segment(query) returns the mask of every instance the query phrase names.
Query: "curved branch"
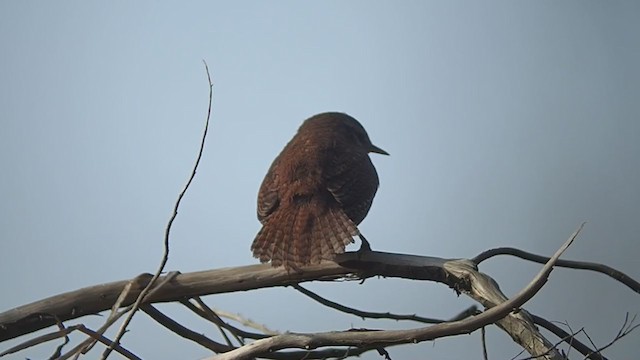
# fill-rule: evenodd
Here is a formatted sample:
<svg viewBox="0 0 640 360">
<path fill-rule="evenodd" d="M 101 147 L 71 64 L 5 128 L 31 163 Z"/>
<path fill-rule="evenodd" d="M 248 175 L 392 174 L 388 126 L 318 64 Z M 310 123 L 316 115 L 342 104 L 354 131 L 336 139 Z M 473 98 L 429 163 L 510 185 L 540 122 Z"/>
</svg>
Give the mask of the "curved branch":
<svg viewBox="0 0 640 360">
<path fill-rule="evenodd" d="M 430 324 L 434 324 L 443 323 L 447 321 L 439 319 L 427 318 L 415 315 L 407 315 L 387 313 L 372 312 L 362 311 L 354 308 L 348 307 L 325 298 L 297 284 L 293 284 L 292 287 L 303 294 L 321 304 L 344 313 L 355 315 L 363 319 L 367 318 L 376 319 L 407 320 Z M 472 306 L 454 317 L 453 320 L 459 320 L 472 314 L 477 310 L 477 306 Z"/>
<path fill-rule="evenodd" d="M 191 330 L 178 323 L 161 312 L 151 305 L 147 304 L 141 305 L 141 310 L 150 316 L 150 317 L 163 326 L 182 337 L 190 340 L 214 352 L 221 352 L 230 351 L 234 347 L 219 343 L 210 339 L 202 334 Z"/>
<path fill-rule="evenodd" d="M 274 336 L 270 338 L 259 340 L 229 352 L 215 356 L 209 359 L 248 359 L 263 354 L 287 348 L 294 348 L 313 349 L 324 346 L 377 346 L 381 347 L 406 343 L 432 340 L 437 338 L 468 333 L 488 324 L 498 321 L 514 310 L 519 308 L 542 288 L 560 255 L 566 250 L 576 237 L 584 225 L 583 223 L 551 258 L 532 281 L 523 289 L 511 299 L 491 308 L 476 316 L 459 321 L 439 324 L 428 327 L 408 330 L 358 331 L 330 332 L 310 334 L 293 333 Z M 549 359 L 562 359 L 561 355 L 554 350 L 546 354 L 547 350 L 541 354 L 531 354 L 535 356 L 542 355 Z"/>
<path fill-rule="evenodd" d="M 235 347 L 222 344 L 212 340 L 201 334 L 187 328 L 165 315 L 150 305 L 142 305 L 141 309 L 155 320 L 168 329 L 183 337 L 195 342 L 204 347 L 216 353 L 225 352 L 235 349 Z M 268 354 L 263 357 L 276 360 L 325 359 L 335 357 L 357 356 L 367 351 L 374 349 L 326 349 L 315 351 L 295 351 L 283 353 L 278 353 Z M 194 308 L 197 314 L 203 316 Z M 234 328 L 229 331 L 234 331 L 239 329 Z"/>
<path fill-rule="evenodd" d="M 179 207 L 182 200 L 194 179 L 203 153 L 209 126 L 211 113 L 213 84 L 212 85 L 209 69 L 207 63 L 203 60 L 207 75 L 209 87 L 209 102 L 207 116 L 199 150 L 196 160 L 189 178 L 183 189 L 178 196 L 174 206 L 173 212 L 169 220 L 165 230 L 164 245 L 164 252 L 159 266 L 156 272 L 145 288 L 141 291 L 133 305 L 132 310 L 121 325 L 113 341 L 105 350 L 102 355 L 101 359 L 106 359 L 124 335 L 127 327 L 148 293 L 153 287 L 164 269 L 168 261 L 169 251 L 169 244 L 170 234 L 173 223 L 177 216 Z"/>
<path fill-rule="evenodd" d="M 334 279 L 352 274 L 352 270 L 344 268 L 333 262 L 325 262 L 321 264 L 307 267 L 302 274 L 289 274 L 281 268 L 274 268 L 267 264 L 253 265 L 180 274 L 149 295 L 144 303 L 168 302 L 177 301 L 189 297 L 281 286 L 307 281 Z M 124 280 L 84 288 L 50 297 L 0 313 L 0 342 L 39 330 L 57 324 L 56 319 L 62 322 L 88 315 L 95 314 L 110 309 L 130 281 Z M 126 307 L 132 304 L 153 275 L 147 274 L 136 277 L 131 289 L 121 305 Z M 168 276 L 161 276 L 161 283 Z"/>
<path fill-rule="evenodd" d="M 181 303 L 186 307 L 197 315 L 230 332 L 235 336 L 244 339 L 261 339 L 269 337 L 269 335 L 262 334 L 244 331 L 225 322 L 211 309 L 208 306 L 204 307 L 200 307 L 195 305 L 188 300 L 182 300 Z"/>
<path fill-rule="evenodd" d="M 618 270 L 603 264 L 589 262 L 566 260 L 559 260 L 555 266 L 559 267 L 595 271 L 606 275 L 622 283 L 637 293 L 640 293 L 640 283 L 629 276 Z M 519 249 L 508 247 L 501 247 L 499 248 L 491 249 L 483 252 L 471 259 L 474 263 L 478 264 L 492 257 L 499 255 L 509 255 L 541 264 L 548 262 L 549 258 L 524 251 Z"/>
</svg>

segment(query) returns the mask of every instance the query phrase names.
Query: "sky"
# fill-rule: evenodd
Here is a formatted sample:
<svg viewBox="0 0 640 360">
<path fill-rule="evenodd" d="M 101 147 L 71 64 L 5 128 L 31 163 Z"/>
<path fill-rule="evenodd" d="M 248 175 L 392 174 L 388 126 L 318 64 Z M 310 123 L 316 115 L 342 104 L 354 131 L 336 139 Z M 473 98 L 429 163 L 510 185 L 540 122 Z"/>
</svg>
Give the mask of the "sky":
<svg viewBox="0 0 640 360">
<path fill-rule="evenodd" d="M 470 258 L 489 248 L 508 246 L 551 256 L 584 220 L 588 224 L 563 258 L 605 263 L 640 280 L 638 225 L 640 218 L 640 41 L 640 3 L 631 1 L 441 2 L 422 1 L 228 2 L 73 1 L 53 2 L 4 1 L 0 3 L 0 165 L 0 268 L 3 290 L 0 311 L 86 286 L 130 278 L 156 269 L 162 253 L 163 234 L 177 196 L 188 177 L 196 157 L 208 104 L 208 86 L 202 60 L 208 62 L 214 82 L 212 124 L 200 167 L 174 224 L 167 270 L 192 271 L 254 264 L 249 247 L 260 226 L 255 213 L 257 190 L 269 166 L 305 118 L 324 111 L 344 111 L 361 121 L 373 142 L 392 156 L 372 155 L 381 184 L 369 215 L 359 227 L 376 250 L 449 258 Z M 601 274 L 556 268 L 544 288 L 524 308 L 535 314 L 586 332 L 600 346 L 611 341 L 627 314 L 640 314 L 638 294 Z M 364 320 L 320 306 L 289 287 L 204 297 L 209 306 L 239 314 L 277 330 L 305 332 L 369 328 L 414 328 L 419 324 Z M 440 284 L 394 279 L 370 279 L 363 283 L 306 284 L 309 288 L 334 301 L 363 310 L 448 318 L 474 303 Z M 197 359 L 210 355 L 205 349 L 175 336 L 141 313 L 136 316 L 122 344 L 145 359 Z M 482 359 L 480 332 L 468 335 L 388 349 L 392 358 Z M 509 297 L 522 289 L 542 266 L 501 256 L 482 263 L 479 269 L 493 277 Z M 490 326 L 486 335 L 491 359 L 511 359 L 521 351 L 503 331 Z M 158 307 L 187 326 L 217 339 L 218 331 L 177 305 L 165 304 Z M 638 353 L 639 330 L 604 352 L 609 358 L 631 359 Z M 49 343 L 15 355 L 15 359 L 48 357 L 58 343 Z M 68 322 L 100 327 L 101 318 L 90 317 Z M 0 345 L 2 351 L 25 337 Z M 380 359 L 374 351 L 363 359 Z"/>
</svg>

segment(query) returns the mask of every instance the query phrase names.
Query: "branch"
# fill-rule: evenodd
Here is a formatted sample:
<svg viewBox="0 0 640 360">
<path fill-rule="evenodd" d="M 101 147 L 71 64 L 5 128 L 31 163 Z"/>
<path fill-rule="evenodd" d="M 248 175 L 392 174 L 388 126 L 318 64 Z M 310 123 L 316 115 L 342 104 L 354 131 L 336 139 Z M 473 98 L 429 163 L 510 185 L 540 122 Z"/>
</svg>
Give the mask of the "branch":
<svg viewBox="0 0 640 360">
<path fill-rule="evenodd" d="M 124 335 L 129 324 L 138 309 L 148 293 L 153 287 L 163 271 L 168 261 L 169 251 L 169 245 L 170 233 L 173 223 L 177 216 L 179 207 L 182 200 L 194 178 L 203 153 L 209 125 L 212 105 L 212 92 L 213 86 L 208 67 L 203 59 L 207 75 L 209 86 L 209 102 L 207 116 L 200 146 L 197 158 L 190 176 L 186 184 L 180 193 L 176 201 L 173 212 L 166 227 L 164 241 L 164 252 L 159 266 L 152 278 L 139 294 L 134 303 L 131 311 L 122 324 L 116 336 L 113 341 L 102 354 L 102 359 L 106 359 L 114 348 L 119 342 Z"/>
<path fill-rule="evenodd" d="M 201 334 L 187 328 L 178 323 L 161 312 L 151 305 L 146 304 L 141 306 L 141 309 L 152 318 L 163 326 L 182 337 L 191 340 L 212 351 L 217 352 L 223 352 L 230 351 L 233 347 L 216 342 Z"/>
<path fill-rule="evenodd" d="M 348 269 L 331 262 L 324 262 L 315 266 L 305 267 L 303 273 L 287 274 L 283 269 L 273 268 L 266 264 L 222 269 L 160 277 L 161 288 L 157 285 L 149 294 L 145 303 L 176 301 L 195 296 L 248 290 L 267 287 L 294 285 L 302 282 L 316 280 L 355 279 L 354 273 L 363 278 L 378 275 L 389 277 L 403 277 L 408 279 L 427 280 L 443 283 L 472 297 L 487 307 L 492 307 L 500 301 L 490 299 L 484 288 L 494 287 L 493 280 L 480 273 L 470 261 L 378 252 L 371 251 L 362 253 L 346 253 L 339 256 L 338 261 L 353 268 Z M 56 318 L 62 321 L 108 310 L 129 283 L 128 289 L 119 305 L 125 307 L 131 305 L 152 276 L 148 274 L 144 274 L 131 281 L 125 281 L 95 286 L 56 296 L 0 314 L 0 340 L 4 340 L 34 331 L 34 327 L 39 329 L 56 324 Z M 516 330 L 501 325 L 506 319 L 516 320 L 526 324 L 531 322 L 530 316 L 522 309 L 497 322 L 510 335 L 519 334 Z M 352 353 L 354 349 L 328 349 L 323 351 L 305 352 L 309 356 L 345 351 Z M 375 346 L 359 345 L 356 353 L 381 347 Z M 481 285 L 485 276 L 487 285 Z"/>
<path fill-rule="evenodd" d="M 210 358 L 218 360 L 229 359 L 247 359 L 286 348 L 294 348 L 313 349 L 324 346 L 376 346 L 381 347 L 406 343 L 426 341 L 442 337 L 462 334 L 471 332 L 479 328 L 499 320 L 514 310 L 519 308 L 539 291 L 546 281 L 556 261 L 574 240 L 584 225 L 583 223 L 545 265 L 539 273 L 527 286 L 511 299 L 489 309 L 482 314 L 459 321 L 439 324 L 428 327 L 409 330 L 359 331 L 330 332 L 310 334 L 294 333 L 279 335 L 256 341 L 232 351 Z M 561 359 L 561 355 L 554 350 L 544 358 Z M 536 356 L 541 354 L 531 353 Z"/>
<path fill-rule="evenodd" d="M 162 325 L 179 335 L 195 342 L 208 349 L 217 353 L 230 351 L 236 347 L 224 345 L 214 341 L 179 324 L 162 313 L 150 305 L 143 305 L 141 309 Z M 318 359 L 324 359 L 334 357 L 342 357 L 358 355 L 373 349 L 326 349 L 319 351 L 295 351 L 284 353 L 276 353 L 265 355 L 266 358 L 281 360 Z M 184 304 L 189 302 L 185 300 Z"/>
<path fill-rule="evenodd" d="M 180 302 L 197 315 L 211 322 L 220 328 L 231 332 L 241 344 L 245 344 L 242 339 L 260 339 L 268 337 L 268 335 L 248 332 L 233 326 L 225 322 L 211 309 L 202 302 L 200 302 L 196 305 L 187 300 L 184 300 Z"/>
<path fill-rule="evenodd" d="M 80 331 L 90 336 L 91 338 L 101 342 L 106 345 L 109 345 L 112 341 L 99 333 L 87 328 L 84 325 L 81 324 L 61 329 L 57 331 L 45 334 L 17 345 L 1 353 L 0 352 L 0 357 L 17 352 L 36 345 L 62 337 L 66 337 L 74 331 Z M 119 345 L 117 345 L 113 349 L 125 357 L 132 360 L 141 360 L 140 358 L 126 349 Z M 59 355 L 55 356 L 55 359 L 63 359 L 68 357 L 77 351 L 81 349 L 78 345 L 75 349 L 64 355 Z M 58 352 L 62 349 L 59 348 L 57 352 Z"/>
<path fill-rule="evenodd" d="M 559 267 L 595 271 L 606 275 L 622 283 L 637 293 L 640 293 L 640 283 L 629 276 L 618 270 L 603 264 L 589 262 L 566 260 L 559 260 L 555 266 Z M 524 251 L 519 249 L 508 247 L 501 247 L 484 251 L 472 259 L 474 263 L 478 264 L 492 257 L 499 255 L 510 255 L 534 262 L 543 264 L 547 262 L 549 258 Z"/>
<path fill-rule="evenodd" d="M 595 351 L 588 355 L 595 354 L 599 354 L 603 350 L 607 349 L 619 340 L 627 335 L 633 331 L 640 326 L 640 324 L 633 324 L 636 318 L 635 314 L 629 321 L 629 313 L 625 314 L 625 319 L 620 329 L 614 338 L 606 345 L 599 348 Z"/>
<path fill-rule="evenodd" d="M 173 279 L 148 296 L 144 303 L 171 302 L 196 296 L 251 290 L 261 288 L 283 286 L 307 281 L 335 279 L 351 274 L 352 270 L 344 268 L 333 262 L 326 262 L 322 264 L 306 267 L 303 274 L 289 274 L 281 268 L 274 268 L 267 264 L 253 265 L 196 272 L 176 275 Z M 50 297 L 0 313 L 0 342 L 39 330 L 56 324 L 56 317 L 61 322 L 109 310 L 130 280 L 124 280 L 115 282 L 96 285 Z M 135 278 L 134 283 L 121 306 L 128 306 L 132 304 L 151 278 L 152 274 L 144 274 Z M 159 281 L 163 281 L 169 276 L 161 276 Z"/>
<path fill-rule="evenodd" d="M 376 319 L 407 320 L 423 323 L 434 324 L 446 322 L 447 320 L 428 318 L 415 315 L 416 314 L 411 315 L 393 314 L 388 312 L 384 313 L 363 311 L 342 305 L 327 299 L 311 291 L 304 288 L 297 284 L 291 286 L 298 291 L 321 304 L 344 313 L 355 315 L 363 319 L 367 318 Z M 474 306 L 473 306 L 460 313 L 465 315 L 463 317 L 459 314 L 454 317 L 453 320 L 458 320 L 471 315 L 478 309 Z"/>
<path fill-rule="evenodd" d="M 591 360 L 609 360 L 597 353 L 596 353 L 586 345 L 579 341 L 580 340 L 575 339 L 574 334 L 570 334 L 565 331 L 561 328 L 549 321 L 541 317 L 531 314 L 530 314 L 536 324 L 541 326 L 548 330 L 561 339 L 569 345 L 575 349 L 587 358 Z"/>
<path fill-rule="evenodd" d="M 240 314 L 227 312 L 223 310 L 213 308 L 212 311 L 221 318 L 225 318 L 236 321 L 246 327 L 254 329 L 260 331 L 264 334 L 269 335 L 276 335 L 280 333 L 279 331 L 273 330 L 269 328 L 265 325 L 261 324 L 255 322 L 250 319 L 242 317 Z"/>
</svg>

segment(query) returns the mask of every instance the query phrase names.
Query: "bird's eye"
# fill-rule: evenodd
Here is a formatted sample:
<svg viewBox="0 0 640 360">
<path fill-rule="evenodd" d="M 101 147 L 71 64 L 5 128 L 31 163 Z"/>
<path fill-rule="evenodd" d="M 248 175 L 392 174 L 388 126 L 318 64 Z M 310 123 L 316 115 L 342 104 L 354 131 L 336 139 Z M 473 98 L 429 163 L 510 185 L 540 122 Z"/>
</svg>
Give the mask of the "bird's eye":
<svg viewBox="0 0 640 360">
<path fill-rule="evenodd" d="M 356 142 L 360 145 L 367 145 L 368 141 L 367 137 L 364 133 L 356 131 L 355 134 Z"/>
<path fill-rule="evenodd" d="M 356 127 L 349 124 L 347 125 L 344 133 L 349 141 L 361 147 L 364 146 L 368 146 L 369 142 L 367 135 L 362 131 Z"/>
<path fill-rule="evenodd" d="M 348 135 L 350 139 L 354 144 L 361 145 L 364 143 L 363 139 L 360 133 L 351 129 L 352 130 L 348 132 Z"/>
</svg>

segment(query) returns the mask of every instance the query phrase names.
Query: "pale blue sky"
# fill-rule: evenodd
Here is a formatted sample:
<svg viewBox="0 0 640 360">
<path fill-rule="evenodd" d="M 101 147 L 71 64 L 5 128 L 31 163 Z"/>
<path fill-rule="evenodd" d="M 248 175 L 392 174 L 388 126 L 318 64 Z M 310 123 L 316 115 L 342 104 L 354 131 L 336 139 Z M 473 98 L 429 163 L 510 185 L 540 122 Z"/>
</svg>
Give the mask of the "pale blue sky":
<svg viewBox="0 0 640 360">
<path fill-rule="evenodd" d="M 485 2 L 361 1 L 295 2 L 33 2 L 5 1 L 0 2 L 0 110 L 0 163 L 3 169 L 0 179 L 0 270 L 4 275 L 0 311 L 83 286 L 129 278 L 156 269 L 161 254 L 163 231 L 176 197 L 187 178 L 195 158 L 206 113 L 208 89 L 202 59 L 208 62 L 215 82 L 212 127 L 199 173 L 184 201 L 174 228 L 168 270 L 191 271 L 256 263 L 248 247 L 259 227 L 255 214 L 255 195 L 268 166 L 306 117 L 325 111 L 345 111 L 362 122 L 374 143 L 391 153 L 391 157 L 372 156 L 382 183 L 370 213 L 360 227 L 377 250 L 447 257 L 470 257 L 495 246 L 513 246 L 549 256 L 583 220 L 589 222 L 565 258 L 604 262 L 640 279 L 637 223 L 640 218 L 640 101 L 640 24 L 640 2 L 588 1 Z M 525 307 L 537 315 L 586 329 L 599 346 L 609 342 L 627 313 L 640 314 L 638 295 L 599 274 L 556 269 L 542 292 Z M 402 324 L 365 321 L 321 307 L 287 287 L 205 298 L 210 304 L 285 331 L 315 331 L 361 327 L 415 327 L 413 323 Z M 472 303 L 439 284 L 373 278 L 365 283 L 316 284 L 309 287 L 334 300 L 365 310 L 408 313 L 447 318 Z M 209 353 L 155 325 L 143 314 L 138 314 L 123 344 L 145 359 L 200 358 Z M 388 349 L 392 358 L 481 359 L 480 334 Z M 481 269 L 495 277 L 509 296 L 524 286 L 540 266 L 502 257 L 482 264 Z M 491 328 L 488 334 L 490 358 L 509 359 L 520 351 L 502 331 Z M 635 332 L 605 353 L 612 358 L 630 359 L 637 354 L 640 332 Z M 167 305 L 160 307 L 187 325 L 216 338 L 216 331 L 180 308 Z M 49 356 L 54 343 L 21 353 L 17 358 Z M 101 319 L 80 319 L 95 327 Z M 363 358 L 380 359 L 374 352 Z"/>
</svg>

